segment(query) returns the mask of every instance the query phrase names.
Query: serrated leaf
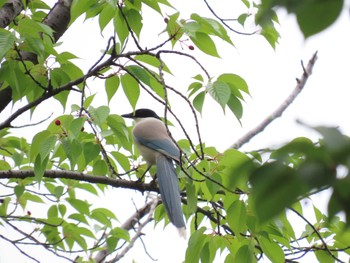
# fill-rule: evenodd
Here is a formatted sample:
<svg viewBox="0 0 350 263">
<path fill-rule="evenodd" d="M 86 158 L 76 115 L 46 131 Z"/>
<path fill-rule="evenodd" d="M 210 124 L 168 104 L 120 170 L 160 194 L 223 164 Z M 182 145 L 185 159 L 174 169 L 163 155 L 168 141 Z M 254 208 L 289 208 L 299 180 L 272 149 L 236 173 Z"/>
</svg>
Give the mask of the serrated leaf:
<svg viewBox="0 0 350 263">
<path fill-rule="evenodd" d="M 95 123 L 100 126 L 104 123 L 109 115 L 110 110 L 108 106 L 101 106 L 97 108 L 91 107 L 90 106 L 89 111 L 93 119 L 94 123 Z"/>
<path fill-rule="evenodd" d="M 44 160 L 47 156 L 48 158 L 49 153 L 53 150 L 57 140 L 57 137 L 54 135 L 46 138 L 41 142 L 39 152 L 40 150 L 41 159 Z"/>
<path fill-rule="evenodd" d="M 70 131 L 74 137 L 75 138 L 77 138 L 81 133 L 82 127 L 83 127 L 86 120 L 86 118 L 84 117 L 80 117 L 73 120 L 70 125 Z"/>
<path fill-rule="evenodd" d="M 0 28 L 0 62 L 2 59 L 11 48 L 13 47 L 15 39 L 15 35 L 10 32 L 10 31 Z"/>
<path fill-rule="evenodd" d="M 100 151 L 100 146 L 97 144 L 92 142 L 88 142 L 83 145 L 83 152 L 85 160 L 85 164 L 87 165 L 99 155 Z"/>
<path fill-rule="evenodd" d="M 247 84 L 245 80 L 240 76 L 236 74 L 228 73 L 226 73 L 221 75 L 216 79 L 219 81 L 220 81 L 224 82 L 230 86 L 232 93 L 241 98 L 240 93 L 238 93 L 240 90 L 246 93 L 247 94 L 249 94 L 249 89 Z"/>
<path fill-rule="evenodd" d="M 214 99 L 215 101 L 219 103 L 219 104 L 223 109 L 224 110 L 226 105 L 230 98 L 231 94 L 231 90 L 229 86 L 224 82 L 220 81 L 216 81 L 210 85 L 207 89 L 209 93 Z"/>
</svg>

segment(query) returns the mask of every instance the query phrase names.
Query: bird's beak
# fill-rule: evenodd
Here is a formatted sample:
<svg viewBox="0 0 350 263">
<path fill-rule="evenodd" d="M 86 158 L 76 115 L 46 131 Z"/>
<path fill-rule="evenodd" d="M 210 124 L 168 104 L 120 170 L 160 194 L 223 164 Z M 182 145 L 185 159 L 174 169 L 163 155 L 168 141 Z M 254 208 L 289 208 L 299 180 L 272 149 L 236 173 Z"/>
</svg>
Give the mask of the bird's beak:
<svg viewBox="0 0 350 263">
<path fill-rule="evenodd" d="M 127 118 L 135 119 L 135 116 L 133 112 L 132 113 L 124 114 L 121 115 L 122 117 Z"/>
</svg>

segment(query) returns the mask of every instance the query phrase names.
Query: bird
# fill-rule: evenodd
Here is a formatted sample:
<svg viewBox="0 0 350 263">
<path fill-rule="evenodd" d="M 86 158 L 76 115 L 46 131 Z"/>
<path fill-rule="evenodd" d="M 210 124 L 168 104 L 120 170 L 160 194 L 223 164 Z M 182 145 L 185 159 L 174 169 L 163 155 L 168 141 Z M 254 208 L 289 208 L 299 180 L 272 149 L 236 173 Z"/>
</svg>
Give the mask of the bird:
<svg viewBox="0 0 350 263">
<path fill-rule="evenodd" d="M 170 221 L 178 230 L 180 236 L 186 238 L 186 227 L 181 206 L 181 199 L 178 180 L 176 170 L 174 165 L 174 161 L 178 163 L 180 162 L 180 150 L 172 140 L 168 134 L 166 127 L 159 116 L 152 109 L 142 108 L 130 113 L 121 115 L 121 117 L 135 119 L 135 125 L 132 132 L 133 134 L 134 142 L 141 155 L 148 165 L 148 170 L 152 165 L 156 165 L 158 182 L 161 198 Z"/>
</svg>

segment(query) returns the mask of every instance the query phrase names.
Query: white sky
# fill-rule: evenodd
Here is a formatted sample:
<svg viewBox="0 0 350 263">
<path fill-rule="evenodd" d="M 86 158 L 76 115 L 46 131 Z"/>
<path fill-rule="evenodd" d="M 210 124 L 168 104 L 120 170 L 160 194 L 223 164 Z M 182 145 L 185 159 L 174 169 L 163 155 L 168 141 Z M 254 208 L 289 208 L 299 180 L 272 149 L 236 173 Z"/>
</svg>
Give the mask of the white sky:
<svg viewBox="0 0 350 263">
<path fill-rule="evenodd" d="M 346 10 L 334 25 L 322 33 L 305 41 L 296 25 L 294 17 L 280 11 L 281 26 L 278 30 L 282 36 L 275 52 L 261 36 L 243 36 L 232 34 L 232 39 L 237 49 L 231 48 L 226 44 L 220 44 L 219 54 L 222 56 L 222 60 L 200 55 L 199 51 L 187 51 L 195 56 L 199 55 L 200 61 L 212 75 L 229 72 L 240 75 L 248 81 L 251 97 L 247 97 L 241 126 L 231 113 L 224 116 L 219 105 L 206 101 L 200 125 L 203 140 L 208 145 L 212 145 L 223 151 L 273 111 L 289 94 L 296 85 L 295 78 L 300 77 L 303 72 L 299 62 L 303 59 L 305 65 L 317 49 L 319 58 L 315 65 L 313 74 L 300 95 L 279 120 L 275 122 L 242 149 L 251 150 L 269 146 L 275 146 L 299 136 L 317 138 L 317 134 L 295 123 L 296 118 L 310 125 L 330 125 L 339 126 L 344 133 L 350 134 L 349 114 L 350 106 L 349 100 L 350 96 L 349 77 L 350 60 L 349 15 L 349 1 Z M 88 21 L 82 24 L 80 19 L 62 38 L 63 43 L 61 49 L 70 51 L 83 59 L 75 62 L 86 70 L 101 54 L 96 51 L 104 48 L 111 31 L 107 28 L 104 32 L 105 39 L 102 38 L 96 25 L 97 21 Z M 176 230 L 170 225 L 164 231 L 160 225 L 152 232 L 152 223 L 144 239 L 149 253 L 160 262 L 179 263 L 183 259 L 187 243 L 178 237 Z M 105 203 L 118 215 L 121 222 L 132 213 L 133 207 L 129 197 L 124 200 L 129 192 L 113 188 L 105 197 L 101 197 L 101 203 Z M 177 60 L 175 64 L 172 60 L 168 65 L 177 79 L 169 79 L 173 85 L 184 91 L 187 89 L 193 71 L 198 68 L 187 60 Z M 18 253 L 16 249 L 7 245 L 0 241 L 1 252 L 0 263 L 21 262 L 30 262 L 21 256 L 14 262 L 14 255 Z M 121 114 L 132 110 L 119 91 L 119 96 L 114 98 L 111 105 L 113 113 Z M 182 12 L 193 12 L 195 6 L 196 12 L 201 13 L 202 1 L 179 1 L 178 8 Z M 129 262 L 134 259 L 138 262 L 152 262 L 143 251 L 142 245 L 137 242 L 137 253 L 133 252 L 122 262 Z M 49 115 L 52 108 L 51 102 L 41 105 L 33 117 L 33 121 L 40 120 Z M 104 104 L 102 82 L 96 81 L 89 83 L 93 91 L 102 90 L 94 103 L 97 106 Z M 193 123 L 177 105 L 173 104 L 173 108 L 181 117 L 189 131 L 194 135 Z M 158 31 L 149 36 L 146 34 L 141 36 L 143 46 L 152 46 L 152 40 L 156 44 Z M 152 101 L 145 97 L 141 97 L 138 107 L 148 107 Z M 142 204 L 144 198 L 137 193 L 135 203 Z M 176 139 L 184 138 L 178 128 L 174 133 Z M 223 16 L 229 17 L 232 8 L 225 7 L 222 12 L 228 11 Z M 119 211 L 128 211 L 131 205 L 131 212 L 121 216 Z M 161 114 L 163 108 L 159 105 L 154 108 Z M 59 106 L 54 117 L 63 113 Z M 29 123 L 29 118 L 21 119 L 21 123 Z M 63 262 L 54 258 L 50 262 Z M 48 122 L 38 127 L 44 129 Z M 224 1 L 216 1 L 216 7 Z M 46 255 L 37 255 L 46 259 Z M 25 132 L 18 129 L 18 133 Z"/>
</svg>

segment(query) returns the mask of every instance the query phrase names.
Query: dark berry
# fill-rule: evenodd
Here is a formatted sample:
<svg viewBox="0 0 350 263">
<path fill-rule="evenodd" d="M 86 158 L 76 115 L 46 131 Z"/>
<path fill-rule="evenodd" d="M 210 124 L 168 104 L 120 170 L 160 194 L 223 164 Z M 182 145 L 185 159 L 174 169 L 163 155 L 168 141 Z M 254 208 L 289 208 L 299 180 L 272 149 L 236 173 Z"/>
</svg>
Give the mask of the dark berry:
<svg viewBox="0 0 350 263">
<path fill-rule="evenodd" d="M 187 47 L 191 50 L 194 50 L 194 46 L 191 45 Z"/>
<path fill-rule="evenodd" d="M 56 120 L 55 121 L 55 125 L 60 126 L 61 125 L 61 121 L 58 119 Z"/>
</svg>

